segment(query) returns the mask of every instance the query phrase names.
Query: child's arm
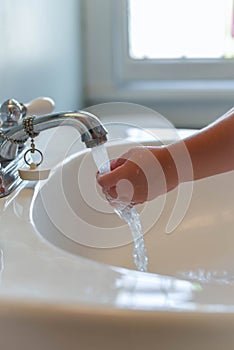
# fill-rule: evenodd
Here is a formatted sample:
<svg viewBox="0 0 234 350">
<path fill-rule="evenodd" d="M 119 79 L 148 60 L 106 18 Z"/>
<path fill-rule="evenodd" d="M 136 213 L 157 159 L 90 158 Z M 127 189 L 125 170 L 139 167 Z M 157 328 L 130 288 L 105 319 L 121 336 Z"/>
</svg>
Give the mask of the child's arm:
<svg viewBox="0 0 234 350">
<path fill-rule="evenodd" d="M 215 122 L 190 137 L 165 147 L 137 147 L 132 149 L 120 158 L 112 162 L 111 173 L 101 176 L 97 176 L 98 183 L 103 187 L 103 192 L 115 198 L 117 197 L 121 200 L 130 201 L 135 204 L 150 200 L 160 195 L 173 189 L 181 182 L 191 181 L 234 170 L 234 110 L 231 110 Z"/>
</svg>

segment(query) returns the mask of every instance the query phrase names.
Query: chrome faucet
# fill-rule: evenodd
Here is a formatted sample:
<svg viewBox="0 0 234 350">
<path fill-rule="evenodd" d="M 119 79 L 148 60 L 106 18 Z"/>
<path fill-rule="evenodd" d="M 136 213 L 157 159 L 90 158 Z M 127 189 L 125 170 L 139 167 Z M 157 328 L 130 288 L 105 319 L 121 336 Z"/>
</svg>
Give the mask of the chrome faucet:
<svg viewBox="0 0 234 350">
<path fill-rule="evenodd" d="M 12 99 L 5 102 L 0 109 L 0 160 L 0 198 L 9 195 L 22 181 L 18 174 L 18 169 L 24 165 L 24 161 L 25 143 L 28 139 L 23 124 L 23 118 L 25 118 L 28 110 L 26 106 Z M 107 131 L 98 118 L 94 115 L 85 111 L 75 111 L 73 112 L 52 113 L 42 115 L 35 117 L 33 123 L 34 131 L 37 135 L 42 131 L 59 126 L 71 126 L 78 130 L 81 136 L 81 140 L 85 143 L 86 147 L 91 148 L 107 142 Z"/>
</svg>

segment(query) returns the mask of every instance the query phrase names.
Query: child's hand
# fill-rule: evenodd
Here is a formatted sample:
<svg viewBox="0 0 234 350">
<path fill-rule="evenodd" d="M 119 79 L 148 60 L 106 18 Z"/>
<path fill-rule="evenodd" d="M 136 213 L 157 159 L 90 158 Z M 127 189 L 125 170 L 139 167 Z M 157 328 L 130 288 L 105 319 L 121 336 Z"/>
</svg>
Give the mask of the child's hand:
<svg viewBox="0 0 234 350">
<path fill-rule="evenodd" d="M 168 179 L 165 178 L 163 167 L 164 162 L 168 161 L 172 162 L 171 158 L 163 147 L 136 147 L 129 150 L 119 158 L 111 161 L 111 172 L 104 175 L 97 174 L 97 182 L 101 185 L 106 196 L 116 199 L 123 202 L 127 202 L 133 204 L 137 204 L 142 203 L 168 191 L 172 186 L 168 186 Z M 173 188 L 177 185 L 177 181 L 173 187 Z"/>
</svg>

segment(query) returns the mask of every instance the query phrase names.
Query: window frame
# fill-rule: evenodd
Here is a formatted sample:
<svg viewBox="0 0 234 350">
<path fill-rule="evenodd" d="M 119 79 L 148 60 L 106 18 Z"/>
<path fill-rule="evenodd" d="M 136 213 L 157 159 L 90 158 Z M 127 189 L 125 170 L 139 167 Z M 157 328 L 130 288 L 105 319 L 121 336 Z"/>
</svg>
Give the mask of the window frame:
<svg viewBox="0 0 234 350">
<path fill-rule="evenodd" d="M 121 69 L 121 79 L 129 81 L 147 81 L 183 81 L 183 82 L 195 80 L 227 80 L 234 79 L 234 58 L 200 59 L 156 59 L 146 60 L 134 59 L 130 57 L 129 52 L 128 27 L 128 0 L 121 0 L 118 2 L 113 2 L 112 5 L 116 17 L 121 16 L 122 20 L 115 20 L 115 32 L 123 39 L 121 40 L 117 38 L 119 45 L 117 53 L 119 57 Z M 232 73 L 230 77 L 230 72 Z"/>
<path fill-rule="evenodd" d="M 83 0 L 84 12 L 84 36 L 85 88 L 86 102 L 92 104 L 113 101 L 128 101 L 143 104 L 156 109 L 163 113 L 165 105 L 172 106 L 180 105 L 179 118 L 175 114 L 171 120 L 176 125 L 184 124 L 189 126 L 194 124 L 188 121 L 186 116 L 188 108 L 183 111 L 182 104 L 190 104 L 191 108 L 198 104 L 205 107 L 199 110 L 194 126 L 205 124 L 233 105 L 234 87 L 234 59 L 223 60 L 219 59 L 196 59 L 183 61 L 179 60 L 137 60 L 129 58 L 128 49 L 128 41 L 127 0 L 95 0 L 95 11 L 93 0 Z M 204 115 L 212 104 L 209 115 L 205 119 Z M 154 68 L 160 66 L 160 70 Z"/>
</svg>

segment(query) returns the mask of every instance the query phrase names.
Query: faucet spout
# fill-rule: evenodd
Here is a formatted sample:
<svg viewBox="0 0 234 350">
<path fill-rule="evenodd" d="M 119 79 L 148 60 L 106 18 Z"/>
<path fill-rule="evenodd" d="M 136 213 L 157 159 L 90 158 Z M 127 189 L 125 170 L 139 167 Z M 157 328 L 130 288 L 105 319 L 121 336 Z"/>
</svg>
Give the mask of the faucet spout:
<svg viewBox="0 0 234 350">
<path fill-rule="evenodd" d="M 78 130 L 81 136 L 81 140 L 85 143 L 86 147 L 91 148 L 104 143 L 107 141 L 107 131 L 99 119 L 94 115 L 88 112 L 84 111 L 77 111 L 73 112 L 56 113 L 39 116 L 34 119 L 34 132 L 39 133 L 42 131 L 59 126 L 71 126 Z M 7 160 L 12 160 L 17 156 L 18 152 L 19 145 L 15 143 L 11 143 L 4 139 L 0 145 L 0 158 Z M 22 144 L 25 140 L 25 133 L 24 128 L 21 121 L 17 126 L 11 128 L 5 133 L 7 137 L 13 139 L 22 140 Z"/>
<path fill-rule="evenodd" d="M 107 131 L 99 119 L 94 115 L 86 111 L 79 111 L 77 112 L 73 112 L 57 113 L 41 116 L 35 119 L 34 124 L 35 124 L 34 128 L 36 132 L 40 132 L 47 129 L 63 125 L 69 125 L 77 129 L 81 135 L 81 140 L 85 143 L 86 147 L 91 148 L 107 142 Z"/>
</svg>

